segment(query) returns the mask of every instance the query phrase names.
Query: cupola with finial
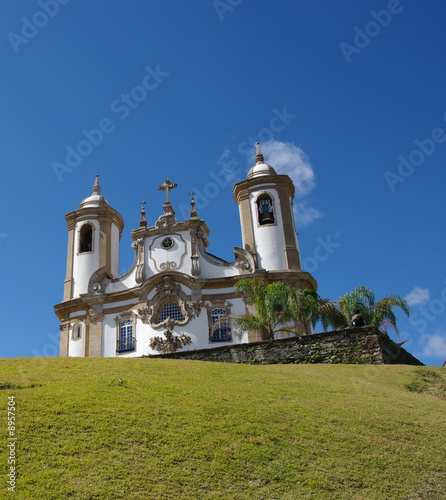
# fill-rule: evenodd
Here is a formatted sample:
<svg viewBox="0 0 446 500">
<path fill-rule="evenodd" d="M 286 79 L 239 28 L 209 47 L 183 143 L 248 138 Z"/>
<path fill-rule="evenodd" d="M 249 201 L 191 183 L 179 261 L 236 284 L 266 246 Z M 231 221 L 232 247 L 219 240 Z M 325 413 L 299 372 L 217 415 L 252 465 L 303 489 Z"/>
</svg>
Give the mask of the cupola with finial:
<svg viewBox="0 0 446 500">
<path fill-rule="evenodd" d="M 247 178 L 235 184 L 233 191 L 234 198 L 239 206 L 244 249 L 250 252 L 254 257 L 258 269 L 281 271 L 286 270 L 301 271 L 301 266 L 297 238 L 294 222 L 292 203 L 294 195 L 294 186 L 289 176 L 285 175 L 279 175 L 273 167 L 266 163 L 260 147 L 260 143 L 256 143 L 255 165 L 248 171 Z"/>
<path fill-rule="evenodd" d="M 124 227 L 124 222 L 121 215 L 112 207 L 101 193 L 99 175 L 96 175 L 91 195 L 80 202 L 79 209 L 66 214 L 66 218 L 68 229 L 67 271 L 64 290 L 64 300 L 69 300 L 89 292 L 88 286 L 91 275 L 102 268 L 111 279 L 119 276 L 119 240 Z"/>
</svg>

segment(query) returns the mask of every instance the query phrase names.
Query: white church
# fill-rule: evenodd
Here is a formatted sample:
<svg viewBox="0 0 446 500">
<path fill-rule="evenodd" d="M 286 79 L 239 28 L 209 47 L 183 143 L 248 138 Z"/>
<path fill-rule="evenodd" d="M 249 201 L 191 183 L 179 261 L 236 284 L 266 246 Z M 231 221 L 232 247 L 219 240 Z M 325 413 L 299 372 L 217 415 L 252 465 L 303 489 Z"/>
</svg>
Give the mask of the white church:
<svg viewBox="0 0 446 500">
<path fill-rule="evenodd" d="M 256 164 L 248 171 L 247 178 L 234 185 L 233 196 L 239 207 L 243 247 L 234 247 L 234 261 L 228 262 L 207 252 L 210 231 L 205 221 L 199 218 L 192 199 L 189 219 L 178 221 L 170 199 L 171 191 L 178 186 L 167 179 L 158 189 L 165 191 L 165 201 L 159 219 L 149 227 L 143 205 L 139 227 L 131 232 L 134 262 L 125 275 L 119 276 L 119 251 L 124 222 L 122 216 L 112 207 L 101 193 L 98 175 L 95 180 L 92 194 L 81 202 L 78 209 L 66 214 L 68 230 L 67 268 L 62 302 L 54 307 L 60 322 L 60 356 L 83 357 L 137 357 L 181 350 L 201 349 L 262 340 L 256 332 L 236 333 L 230 322 L 231 315 L 242 315 L 252 310 L 241 295 L 233 290 L 239 279 L 263 279 L 269 282 L 282 281 L 297 287 L 317 290 L 317 283 L 310 273 L 302 271 L 292 206 L 294 186 L 289 176 L 277 174 L 273 167 L 267 164 L 257 143 Z"/>
</svg>

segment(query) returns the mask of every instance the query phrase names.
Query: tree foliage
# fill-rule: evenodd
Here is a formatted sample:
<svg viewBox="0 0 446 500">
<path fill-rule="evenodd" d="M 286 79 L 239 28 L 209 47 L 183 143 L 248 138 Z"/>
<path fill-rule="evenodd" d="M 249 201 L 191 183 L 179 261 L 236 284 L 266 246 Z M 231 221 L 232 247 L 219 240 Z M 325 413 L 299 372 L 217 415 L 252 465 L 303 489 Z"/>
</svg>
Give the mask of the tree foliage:
<svg viewBox="0 0 446 500">
<path fill-rule="evenodd" d="M 303 328 L 305 334 L 311 333 L 311 326 L 316 324 L 319 319 L 323 321 L 335 321 L 335 316 L 339 314 L 337 309 L 328 299 L 323 299 L 313 290 L 295 288 L 282 282 L 276 282 L 268 284 L 263 280 L 255 280 L 243 279 L 236 284 L 235 291 L 242 291 L 253 306 L 256 312 L 233 318 L 236 325 L 242 331 L 254 330 L 259 332 L 263 338 L 274 339 L 276 333 L 283 332 L 296 334 Z"/>
<path fill-rule="evenodd" d="M 352 326 L 352 318 L 357 310 L 364 319 L 366 324 L 378 327 L 386 331 L 388 327 L 394 329 L 398 336 L 397 321 L 395 313 L 395 309 L 400 309 L 409 317 L 409 307 L 407 301 L 398 295 L 391 295 L 376 301 L 373 291 L 364 286 L 359 286 L 336 301 L 335 304 L 340 314 L 339 318 L 341 321 L 335 324 L 328 323 L 335 328 Z"/>
<path fill-rule="evenodd" d="M 253 307 L 253 313 L 231 318 L 240 331 L 258 331 L 263 338 L 272 340 L 278 332 L 298 333 L 299 325 L 307 335 L 319 320 L 324 330 L 352 327 L 352 319 L 356 311 L 362 316 L 366 325 L 376 326 L 381 329 L 393 328 L 398 336 L 397 321 L 394 309 L 400 309 L 409 317 L 409 308 L 406 300 L 397 295 L 391 295 L 376 302 L 374 292 L 365 286 L 360 286 L 335 301 L 321 298 L 318 293 L 312 290 L 296 288 L 282 282 L 275 282 L 268 284 L 263 280 L 242 279 L 235 286 L 236 292 L 242 292 Z"/>
<path fill-rule="evenodd" d="M 243 331 L 257 331 L 261 334 L 262 338 L 272 340 L 279 330 L 293 319 L 288 306 L 287 307 L 290 290 L 290 286 L 281 282 L 276 282 L 268 284 L 262 279 L 257 280 L 241 279 L 235 286 L 235 290 L 244 294 L 248 300 L 254 306 L 255 312 L 240 316 L 233 317 L 233 321 L 238 328 Z"/>
<path fill-rule="evenodd" d="M 311 325 L 314 327 L 319 319 L 324 325 L 326 324 L 339 322 L 339 313 L 334 304 L 327 299 L 323 299 L 315 291 L 307 289 L 291 288 L 288 299 L 290 311 L 295 320 L 302 325 L 306 334 L 312 333 Z"/>
</svg>

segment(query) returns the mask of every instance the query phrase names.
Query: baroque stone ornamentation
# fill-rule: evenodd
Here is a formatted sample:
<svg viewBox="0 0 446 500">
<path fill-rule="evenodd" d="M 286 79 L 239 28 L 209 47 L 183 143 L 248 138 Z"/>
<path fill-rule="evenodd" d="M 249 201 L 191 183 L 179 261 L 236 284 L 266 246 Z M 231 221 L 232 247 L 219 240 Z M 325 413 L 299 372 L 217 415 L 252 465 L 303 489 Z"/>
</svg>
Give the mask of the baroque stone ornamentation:
<svg viewBox="0 0 446 500">
<path fill-rule="evenodd" d="M 136 242 L 137 254 L 138 261 L 137 262 L 135 279 L 137 283 L 142 283 L 145 279 L 145 265 L 144 242 L 144 238 L 138 238 Z"/>
<path fill-rule="evenodd" d="M 160 265 L 160 269 L 163 271 L 169 270 L 173 270 L 177 268 L 177 264 L 176 263 L 171 261 L 166 261 L 168 262 L 162 263 Z"/>
<path fill-rule="evenodd" d="M 167 231 L 177 223 L 177 221 L 174 215 L 175 214 L 167 213 L 166 214 L 159 217 L 155 224 L 156 228 L 160 229 L 162 234 L 163 233 L 167 233 Z"/>
<path fill-rule="evenodd" d="M 161 295 L 166 298 L 170 297 L 173 295 L 177 295 L 180 290 L 181 290 L 181 286 L 170 278 L 165 278 L 162 283 L 159 284 L 156 289 L 156 293 Z"/>
<path fill-rule="evenodd" d="M 244 249 L 238 247 L 234 247 L 234 251 L 237 261 L 236 259 L 235 267 L 244 273 L 250 273 L 254 272 L 255 268 L 255 261 L 253 257 L 249 252 Z"/>
<path fill-rule="evenodd" d="M 194 317 L 194 313 L 187 301 L 188 297 L 186 295 L 181 289 L 181 285 L 168 276 L 166 276 L 160 284 L 156 288 L 156 292 L 151 302 L 153 304 L 152 313 L 149 317 L 149 322 L 153 328 L 158 328 L 167 327 L 170 321 L 173 324 L 182 326 L 186 324 Z M 177 304 L 181 315 L 176 317 L 174 321 L 169 317 L 163 319 L 159 317 L 165 304 L 173 302 Z"/>
<path fill-rule="evenodd" d="M 148 324 L 149 323 L 153 313 L 153 308 L 148 306 L 144 306 L 146 307 L 139 308 L 137 309 L 137 313 L 141 320 L 144 324 Z"/>
<path fill-rule="evenodd" d="M 198 276 L 200 273 L 200 265 L 198 253 L 198 230 L 195 228 L 190 230 L 191 238 L 191 247 L 192 251 L 191 258 L 191 272 L 193 276 Z"/>
<path fill-rule="evenodd" d="M 173 322 L 171 322 L 168 327 L 164 334 L 164 339 L 161 337 L 154 337 L 150 340 L 149 345 L 151 348 L 159 351 L 163 353 L 171 353 L 175 352 L 179 349 L 191 343 L 191 338 L 189 335 L 185 334 L 174 335 L 172 330 L 173 326 Z"/>
<path fill-rule="evenodd" d="M 188 310 L 192 313 L 190 314 L 197 317 L 199 316 L 201 311 L 201 307 L 203 306 L 203 302 L 199 300 L 188 301 L 187 306 Z"/>
</svg>

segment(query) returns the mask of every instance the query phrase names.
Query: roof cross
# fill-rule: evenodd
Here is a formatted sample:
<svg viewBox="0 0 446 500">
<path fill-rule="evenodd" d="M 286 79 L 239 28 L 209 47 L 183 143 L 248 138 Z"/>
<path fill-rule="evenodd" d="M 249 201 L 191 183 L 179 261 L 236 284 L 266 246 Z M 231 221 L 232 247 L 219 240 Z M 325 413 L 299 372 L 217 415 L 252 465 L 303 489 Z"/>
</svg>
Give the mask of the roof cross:
<svg viewBox="0 0 446 500">
<path fill-rule="evenodd" d="M 169 194 L 169 192 L 170 190 L 178 187 L 178 185 L 169 181 L 169 179 L 166 179 L 164 183 L 160 186 L 158 186 L 158 190 L 166 191 L 166 202 L 164 203 L 170 203 Z"/>
</svg>

